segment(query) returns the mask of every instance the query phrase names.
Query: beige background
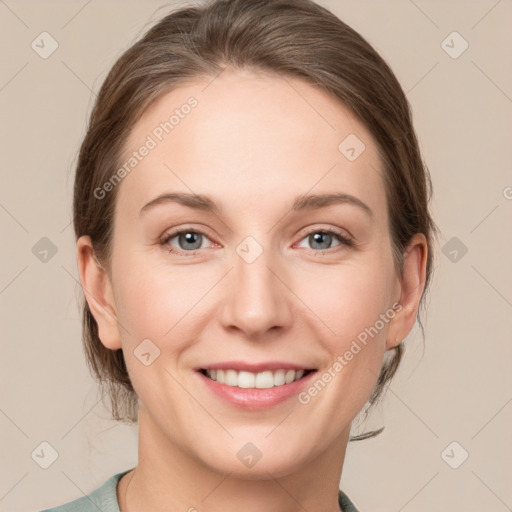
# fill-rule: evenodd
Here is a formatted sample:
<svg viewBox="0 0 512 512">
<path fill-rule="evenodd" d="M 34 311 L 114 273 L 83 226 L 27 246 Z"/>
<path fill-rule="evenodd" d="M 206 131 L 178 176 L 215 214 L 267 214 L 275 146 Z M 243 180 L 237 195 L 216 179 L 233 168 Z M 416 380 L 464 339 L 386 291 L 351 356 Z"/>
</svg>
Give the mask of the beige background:
<svg viewBox="0 0 512 512">
<path fill-rule="evenodd" d="M 437 267 L 429 303 L 425 346 L 416 327 L 406 341 L 406 358 L 382 405 L 376 410 L 365 427 L 386 425 L 386 431 L 377 438 L 349 445 L 341 485 L 362 512 L 497 511 L 512 510 L 511 462 L 512 458 L 512 190 L 510 121 L 512 112 L 512 3 L 508 0 L 455 1 L 397 0 L 384 2 L 353 0 L 323 0 L 336 14 L 366 37 L 391 64 L 410 100 L 424 157 L 431 171 L 434 187 L 433 213 L 442 232 Z M 114 474 L 137 464 L 136 431 L 109 420 L 86 368 L 80 341 L 80 319 L 76 305 L 77 275 L 71 213 L 73 166 L 94 94 L 114 60 L 149 26 L 149 21 L 170 10 L 160 1 L 4 1 L 0 2 L 0 44 L 3 49 L 0 76 L 2 186 L 0 193 L 0 218 L 4 258 L 0 270 L 1 332 L 1 386 L 0 409 L 1 448 L 0 511 L 35 511 L 66 502 L 90 492 Z M 60 46 L 51 56 L 43 60 L 30 46 L 42 31 L 48 31 Z M 30 454 L 45 440 L 58 452 L 58 459 L 47 469 L 42 469 Z M 447 55 L 440 43 L 456 30 L 470 46 L 457 59 Z M 455 236 L 469 251 L 455 262 L 442 252 L 443 246 Z M 58 251 L 44 263 L 32 251 L 43 236 L 51 240 Z M 461 462 L 464 449 L 470 456 L 456 469 L 449 467 Z M 461 48 L 462 41 L 455 39 L 452 52 Z M 459 445 L 444 451 L 455 440 Z"/>
</svg>

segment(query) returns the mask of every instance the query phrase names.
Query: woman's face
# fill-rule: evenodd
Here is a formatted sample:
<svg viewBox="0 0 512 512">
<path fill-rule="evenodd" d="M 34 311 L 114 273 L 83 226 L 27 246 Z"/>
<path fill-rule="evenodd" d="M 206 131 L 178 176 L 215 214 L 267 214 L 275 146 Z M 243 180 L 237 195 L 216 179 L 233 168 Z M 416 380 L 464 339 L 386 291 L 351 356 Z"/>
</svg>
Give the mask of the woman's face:
<svg viewBox="0 0 512 512">
<path fill-rule="evenodd" d="M 212 470 L 253 475 L 286 475 L 296 466 L 315 462 L 320 455 L 335 458 L 344 452 L 352 420 L 364 405 L 379 375 L 385 351 L 395 346 L 411 330 L 419 297 L 421 274 L 412 278 L 407 298 L 393 265 L 382 167 L 375 142 L 362 124 L 340 102 L 298 79 L 226 70 L 218 78 L 192 82 L 160 97 L 135 124 L 120 165 L 127 164 L 117 191 L 111 274 L 105 294 L 112 315 L 96 314 L 100 336 L 107 348 L 123 348 L 129 374 L 140 401 L 139 423 L 141 442 L 158 445 L 161 454 L 179 450 Z M 293 383 L 282 383 L 301 376 L 290 369 L 314 370 Z M 214 381 L 200 370 L 216 369 L 213 375 L 226 382 Z M 183 196 L 183 200 L 165 198 L 166 193 Z M 412 307 L 395 306 L 401 300 Z M 104 194 L 113 193 L 107 184 Z"/>
</svg>

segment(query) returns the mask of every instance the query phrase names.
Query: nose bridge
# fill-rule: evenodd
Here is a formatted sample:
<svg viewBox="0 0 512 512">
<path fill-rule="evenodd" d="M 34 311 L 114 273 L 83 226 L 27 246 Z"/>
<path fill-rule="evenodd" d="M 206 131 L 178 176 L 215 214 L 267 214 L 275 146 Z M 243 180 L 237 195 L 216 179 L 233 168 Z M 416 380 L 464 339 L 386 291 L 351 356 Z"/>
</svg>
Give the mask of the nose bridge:
<svg viewBox="0 0 512 512">
<path fill-rule="evenodd" d="M 236 254 L 233 255 L 233 269 L 230 273 L 231 285 L 228 292 L 222 315 L 222 320 L 226 328 L 237 328 L 245 332 L 247 336 L 255 337 L 263 334 L 268 330 L 278 326 L 283 327 L 287 326 L 291 320 L 290 294 L 280 280 L 286 281 L 286 276 L 275 276 L 283 271 L 275 269 L 281 268 L 278 262 L 278 257 L 273 255 L 271 249 L 263 247 L 251 237 L 247 237 L 236 249 Z"/>
</svg>

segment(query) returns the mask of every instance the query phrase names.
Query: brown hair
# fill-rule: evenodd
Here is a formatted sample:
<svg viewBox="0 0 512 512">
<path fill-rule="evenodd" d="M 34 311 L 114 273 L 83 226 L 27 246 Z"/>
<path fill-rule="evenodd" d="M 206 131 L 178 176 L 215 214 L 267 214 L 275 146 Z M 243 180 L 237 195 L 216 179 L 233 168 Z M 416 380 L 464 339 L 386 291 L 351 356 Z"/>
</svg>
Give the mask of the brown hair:
<svg viewBox="0 0 512 512">
<path fill-rule="evenodd" d="M 179 85 L 199 77 L 214 77 L 228 66 L 235 69 L 247 68 L 300 78 L 333 95 L 351 109 L 375 138 L 383 163 L 390 232 L 396 271 L 403 273 L 403 254 L 415 233 L 424 233 L 428 246 L 425 289 L 421 298 L 422 307 L 433 266 L 432 237 L 437 229 L 429 213 L 428 204 L 432 191 L 429 173 L 422 161 L 408 101 L 391 69 L 366 40 L 332 13 L 310 0 L 213 0 L 201 7 L 193 6 L 180 9 L 164 17 L 118 59 L 103 83 L 92 111 L 87 132 L 80 149 L 75 178 L 73 210 L 75 236 L 90 235 L 99 262 L 109 273 L 117 187 L 100 200 L 93 193 L 112 177 L 120 164 L 120 157 L 131 129 L 149 105 L 159 97 Z M 136 423 L 138 400 L 127 371 L 122 349 L 110 350 L 101 343 L 96 322 L 83 295 L 83 341 L 88 364 L 102 387 L 107 385 L 113 419 Z M 379 378 L 369 398 L 369 406 L 374 404 L 396 372 L 404 351 L 402 343 L 394 349 L 393 357 L 384 361 Z M 350 439 L 362 439 L 381 433 L 381 429 Z M 424 332 L 418 312 L 418 321 L 424 337 Z"/>
</svg>

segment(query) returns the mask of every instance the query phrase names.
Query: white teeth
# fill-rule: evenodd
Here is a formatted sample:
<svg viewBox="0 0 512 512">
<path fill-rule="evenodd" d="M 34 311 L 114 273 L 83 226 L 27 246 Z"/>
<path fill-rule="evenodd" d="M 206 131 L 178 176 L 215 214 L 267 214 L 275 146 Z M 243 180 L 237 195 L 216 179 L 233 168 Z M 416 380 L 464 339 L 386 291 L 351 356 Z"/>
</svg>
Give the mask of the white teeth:
<svg viewBox="0 0 512 512">
<path fill-rule="evenodd" d="M 238 376 L 236 371 L 231 369 L 227 369 L 229 370 L 225 370 L 224 378 L 224 382 L 226 385 L 233 386 L 237 386 L 238 384 Z"/>
<path fill-rule="evenodd" d="M 255 374 L 254 374 L 250 372 L 242 371 L 238 373 L 238 379 L 237 384 L 234 384 L 238 387 L 245 388 L 254 388 L 256 379 Z"/>
<path fill-rule="evenodd" d="M 272 372 L 270 371 L 263 371 L 265 372 L 257 373 L 256 378 L 255 387 L 259 389 L 264 388 L 269 388 L 274 387 L 274 377 Z"/>
<path fill-rule="evenodd" d="M 277 370 L 274 374 L 274 384 L 275 386 L 279 386 L 285 384 L 285 370 Z"/>
<path fill-rule="evenodd" d="M 288 384 L 301 378 L 304 374 L 304 370 L 298 370 L 300 371 L 280 369 L 276 371 L 264 371 L 256 374 L 248 371 L 242 371 L 238 372 L 232 369 L 223 370 L 220 369 L 216 370 L 206 370 L 207 376 L 216 381 L 223 384 L 234 387 L 263 389 Z"/>
</svg>

